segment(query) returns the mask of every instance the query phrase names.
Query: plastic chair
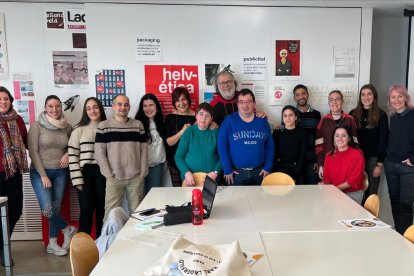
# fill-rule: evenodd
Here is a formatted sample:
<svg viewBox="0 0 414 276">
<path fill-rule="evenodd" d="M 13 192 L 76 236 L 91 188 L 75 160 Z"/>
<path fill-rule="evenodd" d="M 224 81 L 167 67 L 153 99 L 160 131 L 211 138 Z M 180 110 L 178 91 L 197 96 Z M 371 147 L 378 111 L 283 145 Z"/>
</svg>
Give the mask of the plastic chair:
<svg viewBox="0 0 414 276">
<path fill-rule="evenodd" d="M 363 187 L 363 191 L 366 191 L 368 189 L 369 185 L 369 179 L 368 175 L 364 170 L 364 174 Z"/>
<path fill-rule="evenodd" d="M 97 247 L 94 241 L 88 234 L 83 232 L 79 232 L 73 236 L 70 246 L 70 258 L 72 273 L 73 276 L 88 276 L 99 261 L 99 255 Z"/>
<path fill-rule="evenodd" d="M 264 178 L 261 184 L 262 185 L 295 185 L 295 183 L 293 179 L 288 175 L 284 173 L 280 172 L 276 172 L 268 175 Z"/>
<path fill-rule="evenodd" d="M 407 239 L 413 243 L 414 243 L 414 225 L 412 225 L 405 231 L 403 236 Z"/>
<path fill-rule="evenodd" d="M 369 196 L 365 202 L 364 207 L 364 208 L 376 217 L 378 217 L 380 206 L 380 200 L 377 194 L 373 194 Z"/>
<path fill-rule="evenodd" d="M 203 172 L 196 172 L 192 174 L 194 175 L 193 176 L 195 181 L 195 186 L 198 187 L 203 187 L 205 179 L 205 178 L 207 174 Z M 185 179 L 182 183 L 182 187 L 188 187 L 187 182 L 186 184 Z"/>
</svg>

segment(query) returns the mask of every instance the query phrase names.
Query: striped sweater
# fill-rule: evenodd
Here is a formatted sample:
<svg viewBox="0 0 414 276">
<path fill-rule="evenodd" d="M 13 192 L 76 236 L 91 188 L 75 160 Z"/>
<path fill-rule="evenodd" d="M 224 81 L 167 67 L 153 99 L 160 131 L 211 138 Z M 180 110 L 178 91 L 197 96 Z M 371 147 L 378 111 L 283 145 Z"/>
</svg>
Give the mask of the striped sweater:
<svg viewBox="0 0 414 276">
<path fill-rule="evenodd" d="M 94 155 L 95 143 L 95 139 L 98 123 L 91 122 L 87 125 L 78 127 L 74 129 L 69 140 L 68 145 L 69 161 L 70 175 L 74 186 L 84 184 L 83 177 L 81 171 L 85 164 L 96 164 Z"/>
<path fill-rule="evenodd" d="M 117 122 L 114 118 L 99 123 L 96 135 L 95 146 L 95 158 L 100 168 L 102 174 L 107 178 L 113 177 L 118 180 L 128 180 L 136 178 L 139 176 L 144 177 L 148 174 L 148 150 L 147 137 L 145 133 L 143 125 L 140 121 L 129 118 L 127 122 Z"/>
</svg>

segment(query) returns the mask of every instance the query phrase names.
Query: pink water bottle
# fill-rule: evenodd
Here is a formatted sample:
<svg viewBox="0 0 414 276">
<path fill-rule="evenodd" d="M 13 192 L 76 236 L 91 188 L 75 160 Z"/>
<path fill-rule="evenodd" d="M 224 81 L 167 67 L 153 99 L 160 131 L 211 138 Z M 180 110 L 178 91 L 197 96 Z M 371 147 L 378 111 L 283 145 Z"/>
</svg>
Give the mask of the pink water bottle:
<svg viewBox="0 0 414 276">
<path fill-rule="evenodd" d="M 193 189 L 192 194 L 192 221 L 193 225 L 201 225 L 203 222 L 203 215 L 204 213 L 202 199 L 202 195 L 201 190 L 197 189 Z"/>
</svg>

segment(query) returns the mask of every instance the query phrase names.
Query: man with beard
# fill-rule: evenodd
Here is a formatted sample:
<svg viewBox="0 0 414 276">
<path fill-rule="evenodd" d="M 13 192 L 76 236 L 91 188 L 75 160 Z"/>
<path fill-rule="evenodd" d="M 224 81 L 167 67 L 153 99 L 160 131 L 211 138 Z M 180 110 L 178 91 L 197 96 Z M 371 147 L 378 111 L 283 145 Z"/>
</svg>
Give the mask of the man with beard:
<svg viewBox="0 0 414 276">
<path fill-rule="evenodd" d="M 317 184 L 319 180 L 317 173 L 317 169 L 315 149 L 315 144 L 316 128 L 321 118 L 320 112 L 316 110 L 311 108 L 308 104 L 309 95 L 307 87 L 304 85 L 300 84 L 295 87 L 293 91 L 294 99 L 297 104 L 296 108 L 299 115 L 298 126 L 306 130 L 308 134 L 308 148 L 306 156 L 306 162 L 304 171 L 303 184 Z"/>
<path fill-rule="evenodd" d="M 233 74 L 227 71 L 221 71 L 216 77 L 215 83 L 215 87 L 217 92 L 217 97 L 214 98 L 210 104 L 213 108 L 213 115 L 214 121 L 220 126 L 226 116 L 238 111 L 236 96 L 237 96 L 236 90 L 237 84 Z"/>
<path fill-rule="evenodd" d="M 238 91 L 236 91 L 237 83 L 234 76 L 231 72 L 224 70 L 219 73 L 216 77 L 215 82 L 215 87 L 217 95 L 210 103 L 213 108 L 213 115 L 214 121 L 220 126 L 224 120 L 226 116 L 238 111 L 237 100 Z M 266 118 L 267 114 L 263 112 L 254 110 L 257 117 L 262 118 Z"/>
</svg>

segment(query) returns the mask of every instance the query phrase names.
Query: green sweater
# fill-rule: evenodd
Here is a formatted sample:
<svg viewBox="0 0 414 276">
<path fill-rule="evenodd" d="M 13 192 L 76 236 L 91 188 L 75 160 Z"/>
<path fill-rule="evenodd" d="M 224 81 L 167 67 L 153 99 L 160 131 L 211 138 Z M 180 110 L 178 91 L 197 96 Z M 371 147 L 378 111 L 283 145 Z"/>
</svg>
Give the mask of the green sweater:
<svg viewBox="0 0 414 276">
<path fill-rule="evenodd" d="M 209 128 L 206 130 L 200 130 L 197 125 L 193 125 L 185 131 L 181 138 L 175 155 L 175 160 L 183 181 L 185 178 L 185 173 L 189 171 L 193 173 L 196 172 L 203 172 L 208 173 L 214 171 L 221 172 L 221 164 L 217 148 L 218 128 L 211 130 Z"/>
</svg>

